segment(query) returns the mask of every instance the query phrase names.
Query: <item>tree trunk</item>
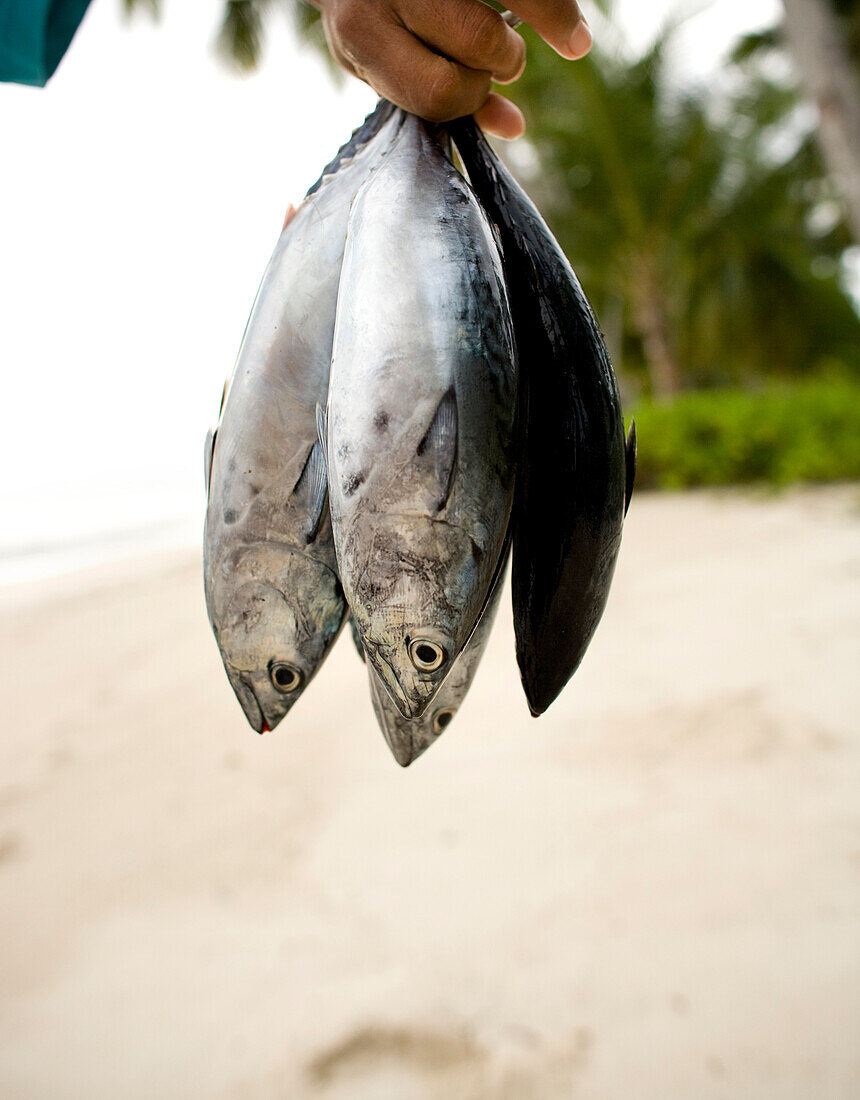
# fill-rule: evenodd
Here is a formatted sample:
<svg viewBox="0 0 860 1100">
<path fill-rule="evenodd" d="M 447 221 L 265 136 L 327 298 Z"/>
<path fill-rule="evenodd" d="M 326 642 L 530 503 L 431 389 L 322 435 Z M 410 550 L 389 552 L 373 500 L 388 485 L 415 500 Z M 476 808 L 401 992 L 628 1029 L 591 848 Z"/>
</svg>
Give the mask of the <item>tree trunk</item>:
<svg viewBox="0 0 860 1100">
<path fill-rule="evenodd" d="M 820 121 L 819 141 L 826 164 L 844 198 L 848 220 L 854 239 L 860 243 L 860 84 L 832 0 L 784 0 L 788 39 L 808 95 L 817 107 Z"/>
<path fill-rule="evenodd" d="M 670 322 L 665 300 L 658 279 L 647 260 L 637 265 L 638 272 L 631 288 L 631 296 L 636 324 L 648 364 L 652 395 L 657 401 L 669 399 L 680 390 L 681 374 L 672 345 Z"/>
</svg>

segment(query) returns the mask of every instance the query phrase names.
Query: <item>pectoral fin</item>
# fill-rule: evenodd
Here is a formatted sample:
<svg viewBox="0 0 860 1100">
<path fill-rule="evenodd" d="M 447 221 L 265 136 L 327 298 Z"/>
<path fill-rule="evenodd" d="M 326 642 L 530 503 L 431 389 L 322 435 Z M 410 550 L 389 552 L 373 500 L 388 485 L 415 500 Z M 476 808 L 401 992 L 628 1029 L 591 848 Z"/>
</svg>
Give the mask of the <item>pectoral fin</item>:
<svg viewBox="0 0 860 1100">
<path fill-rule="evenodd" d="M 354 617 L 350 614 L 348 619 L 353 642 L 359 657 L 362 662 L 366 662 L 365 654 L 356 622 Z"/>
<path fill-rule="evenodd" d="M 458 452 L 458 409 L 455 391 L 452 386 L 440 401 L 428 430 L 418 446 L 417 455 L 421 458 L 429 461 L 437 490 L 436 510 L 440 512 L 447 502 L 451 491 Z"/>
<path fill-rule="evenodd" d="M 625 501 L 625 516 L 629 507 L 634 487 L 637 452 L 637 439 L 635 421 L 631 420 L 630 428 L 627 437 L 625 446 L 626 456 Z"/>
<path fill-rule="evenodd" d="M 205 489 L 208 495 L 211 480 L 212 464 L 215 441 L 217 434 L 217 429 L 210 428 L 207 432 L 204 443 L 204 479 Z"/>
<path fill-rule="evenodd" d="M 323 517 L 327 491 L 327 478 L 323 450 L 319 440 L 312 445 L 304 467 L 291 496 L 290 501 L 305 510 L 308 518 L 304 533 L 308 544 L 314 540 L 318 532 Z"/>
<path fill-rule="evenodd" d="M 315 412 L 317 435 L 322 451 L 323 459 L 327 464 L 327 415 L 325 409 L 317 402 Z"/>
</svg>

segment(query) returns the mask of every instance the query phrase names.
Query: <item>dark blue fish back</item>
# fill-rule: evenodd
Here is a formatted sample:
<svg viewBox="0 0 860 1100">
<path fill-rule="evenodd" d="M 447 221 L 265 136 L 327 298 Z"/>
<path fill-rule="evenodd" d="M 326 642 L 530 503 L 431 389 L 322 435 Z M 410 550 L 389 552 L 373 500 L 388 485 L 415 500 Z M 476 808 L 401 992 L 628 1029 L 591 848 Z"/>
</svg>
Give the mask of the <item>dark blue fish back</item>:
<svg viewBox="0 0 860 1100">
<path fill-rule="evenodd" d="M 621 408 L 616 380 L 599 327 L 572 268 L 535 207 L 494 153 L 471 119 L 460 119 L 449 128 L 476 193 L 499 231 L 520 362 L 523 447 L 518 475 L 514 522 L 512 584 L 518 662 L 530 710 L 537 716 L 557 697 L 580 663 L 605 608 L 620 542 L 625 503 L 625 452 Z"/>
</svg>

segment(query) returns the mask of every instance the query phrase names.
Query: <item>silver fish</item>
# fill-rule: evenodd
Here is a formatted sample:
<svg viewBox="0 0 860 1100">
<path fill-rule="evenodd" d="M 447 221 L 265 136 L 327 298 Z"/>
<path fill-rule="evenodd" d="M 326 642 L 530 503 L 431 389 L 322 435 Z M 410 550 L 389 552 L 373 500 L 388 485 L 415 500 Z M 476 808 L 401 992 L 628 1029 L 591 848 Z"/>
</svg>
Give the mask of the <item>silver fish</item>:
<svg viewBox="0 0 860 1100">
<path fill-rule="evenodd" d="M 323 661 L 342 626 L 347 609 L 338 577 L 327 507 L 325 463 L 316 428 L 316 406 L 326 398 L 338 285 L 350 205 L 358 188 L 382 157 L 401 121 L 390 104 L 382 103 L 338 154 L 285 227 L 261 284 L 222 408 L 220 423 L 207 448 L 206 467 L 209 494 L 204 541 L 204 572 L 207 609 L 229 680 L 252 727 L 260 733 L 274 728 L 294 704 Z"/>
<path fill-rule="evenodd" d="M 371 666 L 368 664 L 371 698 L 378 723 L 388 745 L 398 764 L 405 768 L 430 747 L 451 724 L 471 685 L 486 648 L 501 598 L 504 570 L 502 570 L 478 624 L 429 707 L 420 718 L 407 719 L 402 716 Z"/>
<path fill-rule="evenodd" d="M 357 195 L 352 209 L 338 299 L 327 422 L 327 456 L 331 513 L 339 573 L 369 662 L 405 719 L 423 714 L 474 629 L 496 576 L 511 510 L 514 474 L 517 371 L 510 316 L 499 252 L 489 223 L 466 182 L 449 160 L 428 123 L 407 115 L 383 163 Z"/>
</svg>

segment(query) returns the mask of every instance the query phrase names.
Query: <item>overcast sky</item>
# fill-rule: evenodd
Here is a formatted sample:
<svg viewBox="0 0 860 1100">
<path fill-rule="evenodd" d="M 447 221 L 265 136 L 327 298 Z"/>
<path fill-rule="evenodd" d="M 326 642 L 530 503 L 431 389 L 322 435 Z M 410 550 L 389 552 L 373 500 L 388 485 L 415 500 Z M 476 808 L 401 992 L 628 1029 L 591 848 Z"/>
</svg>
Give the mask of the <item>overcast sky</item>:
<svg viewBox="0 0 860 1100">
<path fill-rule="evenodd" d="M 298 199 L 375 101 L 369 89 L 349 78 L 337 89 L 319 58 L 297 46 L 285 24 L 275 25 L 261 70 L 249 79 L 228 74 L 210 51 L 222 0 L 165 0 L 165 15 L 159 27 L 140 17 L 130 26 L 120 16 L 121 0 L 95 0 L 58 73 L 45 90 L 0 85 L 0 131 L 4 160 L 0 222 L 0 328 L 5 388 L 0 436 L 0 504 L 4 517 L 0 548 L 50 537 L 65 537 L 183 513 L 197 521 L 202 507 L 202 438 L 217 411 L 222 381 L 229 374 L 258 283 L 278 234 L 286 204 Z M 777 0 L 718 0 L 686 31 L 683 65 L 693 73 L 714 67 L 724 46 L 740 31 L 773 19 Z M 668 10 L 628 0 L 621 7 L 635 36 L 642 39 Z"/>
</svg>

